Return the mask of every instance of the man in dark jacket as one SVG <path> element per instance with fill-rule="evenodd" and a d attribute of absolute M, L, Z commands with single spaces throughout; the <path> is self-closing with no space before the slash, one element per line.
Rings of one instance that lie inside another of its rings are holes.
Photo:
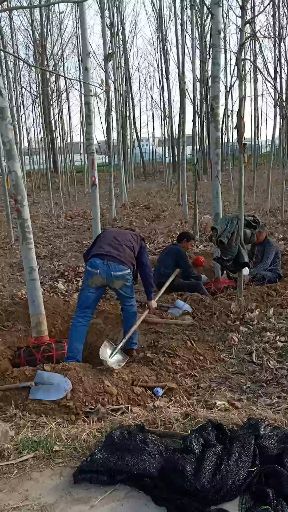
<path fill-rule="evenodd" d="M 277 283 L 282 278 L 281 263 L 281 255 L 279 247 L 273 240 L 268 237 L 268 231 L 265 225 L 263 224 L 259 226 L 256 232 L 256 241 L 252 246 L 249 255 L 251 269 L 250 270 L 250 282 L 260 285 L 271 284 Z"/>
<path fill-rule="evenodd" d="M 157 305 L 153 298 L 153 272 L 150 264 L 146 246 L 143 238 L 135 232 L 123 229 L 106 229 L 96 237 L 92 244 L 84 254 L 85 271 L 76 309 L 69 334 L 66 362 L 81 362 L 83 349 L 90 322 L 98 304 L 108 288 L 114 291 L 121 305 L 122 319 L 124 336 L 137 321 L 137 308 L 134 287 L 133 274 L 139 272 L 147 298 L 149 309 L 155 309 Z M 124 349 L 127 355 L 134 356 L 138 345 L 138 336 L 136 331 L 129 339 Z"/>
<path fill-rule="evenodd" d="M 157 288 L 160 289 L 177 268 L 180 269 L 181 273 L 179 277 L 176 277 L 169 287 L 167 292 L 179 292 L 198 293 L 202 295 L 209 295 L 203 285 L 201 276 L 195 272 L 188 258 L 187 254 L 192 248 L 195 238 L 190 232 L 181 232 L 177 238 L 177 243 L 169 245 L 161 253 L 157 261 L 154 271 L 154 280 Z"/>

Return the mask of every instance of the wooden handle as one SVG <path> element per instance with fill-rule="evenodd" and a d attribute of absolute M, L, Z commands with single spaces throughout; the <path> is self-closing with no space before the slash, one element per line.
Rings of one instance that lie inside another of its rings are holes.
<path fill-rule="evenodd" d="M 110 357 L 111 358 L 118 352 L 127 341 L 130 337 L 137 329 L 149 313 L 149 309 L 147 309 L 138 319 L 137 321 L 122 340 L 120 343 L 111 354 Z M 157 301 L 175 278 L 178 275 L 180 271 L 181 270 L 177 269 L 174 272 L 166 282 L 156 296 L 154 300 Z"/>
<path fill-rule="evenodd" d="M 0 386 L 0 391 L 16 389 L 25 388 L 30 387 L 30 388 L 34 386 L 34 382 L 22 382 L 24 383 L 20 383 L 4 385 Z"/>
<path fill-rule="evenodd" d="M 156 301 L 161 297 L 164 292 L 175 278 L 180 272 L 179 268 L 178 270 L 177 268 L 174 272 L 166 282 L 156 296 L 154 300 Z"/>

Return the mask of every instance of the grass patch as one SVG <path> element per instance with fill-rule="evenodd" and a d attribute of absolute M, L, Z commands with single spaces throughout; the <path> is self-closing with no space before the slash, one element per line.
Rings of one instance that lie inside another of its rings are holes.
<path fill-rule="evenodd" d="M 25 436 L 19 438 L 18 445 L 21 455 L 31 454 L 32 453 L 39 452 L 43 453 L 47 455 L 51 455 L 55 449 L 56 443 L 52 438 L 47 436 L 43 437 L 35 437 Z"/>

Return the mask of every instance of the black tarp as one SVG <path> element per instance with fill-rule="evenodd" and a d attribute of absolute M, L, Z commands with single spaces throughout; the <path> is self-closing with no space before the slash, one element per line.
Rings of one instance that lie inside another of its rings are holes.
<path fill-rule="evenodd" d="M 282 428 L 270 426 L 260 421 L 251 419 L 238 428 L 226 428 L 222 424 L 210 421 L 194 429 L 187 435 L 174 438 L 158 436 L 151 433 L 142 426 L 120 427 L 108 434 L 103 442 L 78 468 L 73 475 L 75 483 L 87 482 L 104 485 L 113 485 L 121 483 L 135 487 L 149 495 L 157 505 L 166 507 L 168 512 L 201 512 L 241 496 L 247 510 L 255 512 L 266 507 L 277 512 L 288 512 L 288 431 Z"/>

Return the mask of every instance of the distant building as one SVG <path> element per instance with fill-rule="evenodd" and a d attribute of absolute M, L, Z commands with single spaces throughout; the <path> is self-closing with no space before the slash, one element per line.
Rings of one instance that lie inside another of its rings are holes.
<path fill-rule="evenodd" d="M 141 147 L 145 161 L 148 162 L 162 161 L 162 152 L 157 149 L 156 145 L 154 145 L 150 142 L 148 138 L 145 138 L 141 139 Z M 134 148 L 133 150 L 134 160 L 137 164 L 141 161 L 141 157 L 139 148 L 137 144 L 137 142 L 135 142 Z"/>

